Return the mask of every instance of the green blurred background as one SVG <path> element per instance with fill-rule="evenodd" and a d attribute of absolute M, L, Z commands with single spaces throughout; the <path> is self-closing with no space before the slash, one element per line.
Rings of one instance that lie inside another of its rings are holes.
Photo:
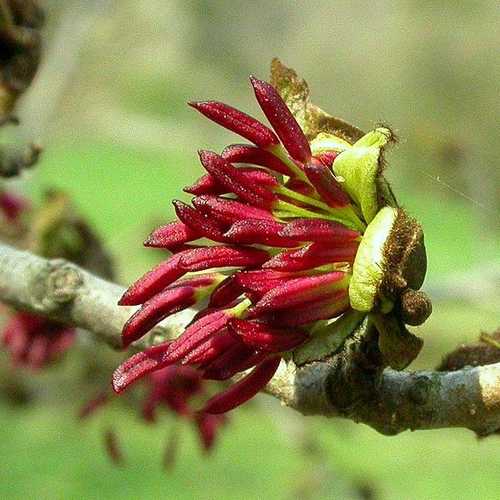
<path fill-rule="evenodd" d="M 277 56 L 308 80 L 316 104 L 366 130 L 381 122 L 391 124 L 401 139 L 390 155 L 387 173 L 402 204 L 424 224 L 430 266 L 425 287 L 434 301 L 434 314 L 419 330 L 427 343 L 414 367 L 434 367 L 454 346 L 500 326 L 500 177 L 498 153 L 500 9 L 494 0 L 397 2 L 303 1 L 69 0 L 64 2 L 46 1 L 48 15 L 46 53 L 41 72 L 21 105 L 22 135 L 40 138 L 46 149 L 39 167 L 21 184 L 36 197 L 47 187 L 57 185 L 72 194 L 75 204 L 92 222 L 115 257 L 121 283 L 128 284 L 161 257 L 161 253 L 141 248 L 141 242 L 152 228 L 172 216 L 171 201 L 202 172 L 195 153 L 198 148 L 219 149 L 236 138 L 186 107 L 189 99 L 216 98 L 260 116 L 246 77 L 251 73 L 266 79 L 271 58 Z M 83 338 L 79 351 L 70 353 L 62 364 L 35 378 L 16 372 L 12 375 L 29 386 L 30 405 L 2 397 L 0 440 L 3 458 L 0 498 L 261 498 L 368 498 L 395 499 L 498 498 L 500 487 L 500 437 L 478 441 L 472 433 L 461 430 L 428 431 L 385 437 L 360 424 L 319 418 L 302 418 L 266 397 L 235 413 L 210 458 L 204 457 L 190 428 L 177 424 L 183 437 L 175 469 L 165 472 L 160 465 L 164 442 L 174 423 L 168 416 L 154 428 L 142 424 L 133 408 L 113 406 L 84 426 L 75 420 L 76 408 L 90 393 L 95 345 Z M 117 429 L 127 456 L 127 466 L 115 468 L 102 451 L 102 429 L 110 423 Z M 109 368 L 122 357 L 99 346 Z M 84 384 L 74 374 L 87 373 Z"/>

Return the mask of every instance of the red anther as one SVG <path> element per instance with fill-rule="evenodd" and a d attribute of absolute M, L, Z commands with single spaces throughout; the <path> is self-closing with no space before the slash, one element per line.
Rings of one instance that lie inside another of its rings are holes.
<path fill-rule="evenodd" d="M 244 113 L 226 104 L 216 101 L 202 101 L 198 102 L 189 102 L 188 104 L 210 119 L 222 126 L 238 134 L 252 142 L 258 146 L 265 148 L 278 144 L 279 140 L 271 130 L 259 121 Z"/>
<path fill-rule="evenodd" d="M 202 413 L 217 414 L 225 413 L 241 405 L 256 395 L 260 390 L 264 388 L 274 375 L 279 366 L 281 358 L 278 355 L 265 360 L 256 366 L 253 371 L 241 380 L 224 391 L 211 398 L 202 409 Z"/>
<path fill-rule="evenodd" d="M 349 205 L 351 201 L 346 192 L 342 189 L 341 185 L 337 180 L 329 167 L 326 166 L 321 162 L 313 157 L 308 163 L 304 164 L 304 170 L 309 180 L 313 185 L 325 203 L 334 208 L 341 208 Z"/>
<path fill-rule="evenodd" d="M 257 99 L 264 113 L 273 127 L 281 141 L 291 156 L 293 158 L 303 163 L 308 161 L 311 156 L 311 152 L 308 140 L 297 122 L 281 97 L 274 87 L 268 83 L 257 79 L 251 76 L 250 79 L 252 85 Z"/>
<path fill-rule="evenodd" d="M 277 199 L 276 195 L 269 190 L 261 186 L 257 185 L 246 177 L 245 174 L 225 160 L 219 155 L 210 151 L 200 151 L 199 154 L 201 162 L 207 171 L 222 185 L 245 201 L 251 204 L 262 208 L 271 209 L 274 203 Z"/>
<path fill-rule="evenodd" d="M 279 173 L 288 176 L 293 176 L 294 174 L 286 164 L 276 156 L 268 151 L 252 145 L 237 144 L 233 144 L 224 149 L 221 155 L 226 160 L 231 163 L 247 163 L 262 166 Z"/>

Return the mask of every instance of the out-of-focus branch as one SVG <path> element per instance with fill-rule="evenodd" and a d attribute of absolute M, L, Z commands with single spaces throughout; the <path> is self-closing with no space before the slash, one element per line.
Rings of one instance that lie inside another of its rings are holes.
<path fill-rule="evenodd" d="M 36 144 L 30 144 L 21 148 L 17 147 L 3 150 L 0 150 L 0 177 L 8 178 L 18 176 L 22 170 L 29 168 L 36 164 L 39 158 L 42 148 Z"/>
<path fill-rule="evenodd" d="M 51 136 L 51 129 L 62 99 L 69 86 L 78 75 L 78 69 L 81 62 L 81 52 L 94 32 L 96 23 L 100 17 L 105 17 L 106 9 L 113 6 L 114 0 L 66 0 L 58 10 L 57 28 L 46 41 L 43 60 L 38 74 L 36 83 L 20 107 L 19 114 L 22 123 L 21 134 L 27 138 L 34 137 L 42 141 L 46 145 Z"/>
<path fill-rule="evenodd" d="M 34 77 L 40 61 L 41 49 L 41 41 L 40 30 L 44 21 L 44 13 L 35 0 L 0 0 L 0 50 L 1 54 L 0 75 L 0 120 L 8 120 L 18 97 L 27 89 Z"/>
<path fill-rule="evenodd" d="M 99 278 L 77 266 L 62 259 L 48 260 L 30 253 L 14 249 L 6 245 L 0 244 L 0 300 L 14 308 L 29 310 L 62 322 L 74 325 L 92 332 L 101 340 L 114 348 L 121 348 L 121 329 L 123 324 L 130 315 L 133 307 L 117 307 L 117 302 L 123 291 L 122 287 Z M 158 334 L 162 337 L 178 335 L 185 324 L 179 318 L 175 324 L 155 328 L 153 335 Z M 188 311 L 184 317 L 188 317 L 193 313 Z M 138 343 L 137 348 L 145 344 Z"/>
<path fill-rule="evenodd" d="M 44 12 L 35 0 L 0 0 L 0 126 L 11 124 L 19 124 L 18 118 L 13 115 L 15 105 L 18 99 L 30 85 L 37 71 L 40 62 L 42 39 L 40 32 L 44 21 Z M 19 175 L 23 169 L 31 167 L 37 163 L 42 147 L 33 143 L 26 146 L 13 146 L 0 148 L 0 177 L 9 178 Z"/>
<path fill-rule="evenodd" d="M 372 372 L 353 362 L 350 371 L 345 368 L 349 361 L 349 346 L 342 362 L 319 362 L 297 369 L 293 363 L 282 363 L 278 372 L 267 388 L 267 392 L 278 398 L 286 405 L 308 415 L 338 416 L 367 424 L 384 434 L 391 435 L 407 430 L 464 427 L 484 436 L 500 428 L 500 363 L 448 372 L 427 371 L 411 372 L 398 372 L 390 370 Z M 0 244 L 0 300 L 16 308 L 27 309 L 90 331 L 104 342 L 116 348 L 120 346 L 121 327 L 131 313 L 132 308 L 116 306 L 117 301 L 123 291 L 121 287 L 98 278 L 74 265 L 62 260 L 48 260 Z M 149 342 L 154 341 L 157 334 L 163 339 L 178 336 L 193 313 L 193 309 L 174 316 L 155 329 Z M 147 341 L 141 341 L 136 347 L 143 347 Z"/>

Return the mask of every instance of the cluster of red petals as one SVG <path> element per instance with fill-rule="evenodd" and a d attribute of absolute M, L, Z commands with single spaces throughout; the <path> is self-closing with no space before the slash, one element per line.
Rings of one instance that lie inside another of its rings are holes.
<path fill-rule="evenodd" d="M 55 360 L 73 345 L 76 334 L 76 330 L 34 314 L 23 312 L 18 312 L 11 317 L 4 328 L 1 337 L 4 346 L 9 352 L 14 366 L 24 366 L 36 370 L 44 367 Z"/>
<path fill-rule="evenodd" d="M 21 215 L 25 210 L 29 208 L 29 201 L 25 198 L 19 195 L 9 191 L 0 191 L 0 212 L 5 218 L 8 223 L 16 223 Z"/>
<path fill-rule="evenodd" d="M 210 451 L 213 447 L 219 429 L 226 421 L 226 417 L 222 415 L 215 415 L 196 411 L 193 406 L 193 401 L 198 398 L 206 396 L 206 383 L 202 378 L 200 372 L 193 367 L 187 366 L 171 365 L 150 374 L 143 379 L 147 393 L 141 404 L 141 415 L 145 421 L 153 423 L 157 421 L 157 411 L 164 407 L 178 417 L 192 422 L 196 426 L 204 451 Z M 88 402 L 79 412 L 79 418 L 84 419 L 90 417 L 99 409 L 110 402 L 108 394 L 104 392 Z M 116 462 L 122 461 L 116 459 L 120 454 L 115 451 L 120 449 L 117 438 L 112 429 L 107 429 L 105 439 L 106 449 L 111 459 Z M 108 446 L 110 442 L 115 443 L 113 447 Z"/>
<path fill-rule="evenodd" d="M 206 451 L 210 451 L 214 444 L 219 428 L 226 422 L 226 417 L 222 415 L 215 415 L 204 412 L 197 412 L 192 409 L 191 399 L 205 395 L 205 385 L 199 371 L 189 366 L 172 365 L 152 373 L 147 377 L 150 390 L 142 408 L 143 416 L 147 421 L 155 421 L 157 407 L 165 406 L 180 417 L 187 418 L 195 424 L 203 447 Z"/>
<path fill-rule="evenodd" d="M 276 90 L 268 83 L 250 78 L 256 97 L 273 130 L 255 119 L 221 102 L 195 102 L 190 105 L 209 118 L 253 143 L 231 145 L 220 154 L 202 150 L 198 156 L 207 173 L 185 191 L 194 195 L 191 205 L 176 200 L 174 205 L 178 220 L 159 227 L 145 242 L 146 246 L 169 249 L 172 255 L 133 284 L 122 297 L 120 304 L 141 306 L 123 327 L 123 346 L 140 338 L 165 317 L 206 300 L 206 305 L 176 340 L 158 345 L 132 356 L 114 372 L 113 389 L 119 393 L 140 377 L 172 366 L 193 367 L 202 379 L 226 380 L 253 367 L 252 371 L 235 384 L 206 402 L 200 414 L 219 414 L 230 410 L 250 399 L 267 384 L 276 371 L 283 355 L 308 341 L 310 324 L 336 317 L 349 309 L 348 288 L 351 265 L 355 257 L 360 237 L 357 231 L 339 222 L 339 211 L 354 213 L 351 200 L 331 170 L 336 154 L 333 150 L 313 157 L 308 140 Z M 208 247 L 204 243 L 188 244 L 201 239 L 215 243 Z"/>

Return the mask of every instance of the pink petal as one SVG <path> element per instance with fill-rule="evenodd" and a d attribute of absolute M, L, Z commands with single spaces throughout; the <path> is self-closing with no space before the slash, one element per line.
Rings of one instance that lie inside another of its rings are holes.
<path fill-rule="evenodd" d="M 235 343 L 224 352 L 220 353 L 219 356 L 214 359 L 208 364 L 205 364 L 199 368 L 203 368 L 203 379 L 216 380 L 220 381 L 229 379 L 237 373 L 241 371 L 240 367 L 253 357 L 255 350 L 252 348 L 245 345 L 239 338 Z"/>
<path fill-rule="evenodd" d="M 278 368 L 281 359 L 278 355 L 268 359 L 257 365 L 255 369 L 241 380 L 227 389 L 213 397 L 206 403 L 202 411 L 203 413 L 218 414 L 227 412 L 246 402 L 257 394 L 260 390 L 264 388 L 271 379 Z"/>
<path fill-rule="evenodd" d="M 112 384 L 113 390 L 117 393 L 121 393 L 131 384 L 145 375 L 164 366 L 169 363 L 164 363 L 165 356 L 171 343 L 167 342 L 156 346 L 152 347 L 134 355 L 121 364 L 114 372 L 112 378 Z"/>
<path fill-rule="evenodd" d="M 305 325 L 314 321 L 330 319 L 338 316 L 346 311 L 349 307 L 349 299 L 347 290 L 341 290 L 334 293 L 322 300 L 316 302 L 308 303 L 301 307 L 294 307 L 290 309 L 286 309 L 276 313 L 273 316 L 272 322 L 277 325 L 287 327 L 295 327 Z"/>
<path fill-rule="evenodd" d="M 320 300 L 334 292 L 340 287 L 344 288 L 348 285 L 343 286 L 346 276 L 344 272 L 332 272 L 319 275 L 301 277 L 290 280 L 268 291 L 249 312 L 249 316 L 255 317 L 265 312 L 291 308 L 316 300 Z"/>
<path fill-rule="evenodd" d="M 275 176 L 269 173 L 265 170 L 260 168 L 252 167 L 241 167 L 237 169 L 246 180 L 247 184 L 253 184 L 261 188 L 266 188 L 271 190 L 279 185 L 278 181 Z"/>
<path fill-rule="evenodd" d="M 209 216 L 216 218 L 219 223 L 229 225 L 239 220 L 249 218 L 274 220 L 270 212 L 253 206 L 230 199 L 207 195 L 195 197 L 192 201 L 197 210 Z"/>
<path fill-rule="evenodd" d="M 229 192 L 228 188 L 222 185 L 210 174 L 207 174 L 200 178 L 196 183 L 183 189 L 185 192 L 196 195 L 202 195 L 206 194 L 213 195 L 217 195 L 224 194 Z M 254 183 L 265 188 L 272 188 L 278 185 L 275 177 L 262 169 L 250 167 L 243 167 L 238 169 L 246 180 L 250 183 Z"/>
<path fill-rule="evenodd" d="M 267 352 L 258 350 L 254 350 L 254 351 L 249 357 L 245 359 L 238 365 L 235 373 L 239 372 L 243 372 L 259 364 L 267 358 L 269 354 Z"/>
<path fill-rule="evenodd" d="M 29 200 L 23 197 L 12 192 L 0 191 L 0 212 L 4 212 L 3 213 L 6 219 L 10 222 L 14 222 L 24 212 L 29 209 L 30 205 Z"/>
<path fill-rule="evenodd" d="M 266 270 L 243 271 L 235 274 L 235 280 L 250 297 L 252 301 L 258 301 L 265 293 L 274 288 L 285 283 L 285 282 L 297 277 L 297 276 L 291 273 L 277 271 L 265 269 Z"/>
<path fill-rule="evenodd" d="M 312 157 L 311 161 L 304 165 L 304 170 L 309 180 L 313 185 L 325 203 L 334 208 L 341 208 L 350 204 L 350 199 L 346 192 L 342 188 L 330 169 L 318 160 Z"/>
<path fill-rule="evenodd" d="M 42 335 L 37 335 L 32 338 L 31 344 L 25 356 L 24 364 L 34 370 L 38 370 L 48 363 L 50 360 L 48 356 L 49 349 L 50 337 Z"/>
<path fill-rule="evenodd" d="M 187 286 L 181 286 L 163 291 L 145 302 L 143 306 L 131 316 L 124 326 L 122 332 L 122 341 L 124 348 L 143 336 L 157 324 L 165 318 L 170 315 L 193 305 L 196 301 L 193 287 Z"/>
<path fill-rule="evenodd" d="M 188 205 L 175 199 L 173 202 L 177 216 L 191 229 L 200 235 L 217 242 L 221 242 L 225 241 L 222 229 L 212 220 Z"/>
<path fill-rule="evenodd" d="M 24 324 L 20 318 L 19 319 L 19 314 L 15 314 L 7 320 L 2 333 L 2 344 L 7 347 L 11 347 L 12 345 L 16 343 L 16 339 L 22 338 L 24 340 L 19 343 L 24 345 L 27 337 L 27 330 Z"/>
<path fill-rule="evenodd" d="M 181 360 L 202 343 L 221 330 L 225 327 L 232 316 L 227 311 L 214 311 L 203 316 L 192 323 L 170 346 L 164 360 L 169 364 L 177 362 Z"/>
<path fill-rule="evenodd" d="M 225 420 L 221 415 L 214 415 L 202 413 L 199 413 L 196 419 L 196 423 L 198 428 L 199 435 L 204 449 L 208 452 L 212 449 L 214 444 L 217 432 L 220 426 L 224 424 Z"/>
<path fill-rule="evenodd" d="M 265 323 L 255 321 L 241 320 L 236 318 L 230 321 L 230 326 L 241 338 L 244 343 L 249 347 L 265 351 L 269 353 L 276 353 L 288 351 L 293 349 L 304 342 L 309 338 L 305 332 L 298 330 L 293 331 L 274 328 Z"/>
<path fill-rule="evenodd" d="M 272 208 L 273 204 L 278 198 L 271 191 L 261 186 L 258 186 L 246 177 L 245 174 L 225 160 L 219 155 L 210 151 L 200 151 L 199 154 L 201 162 L 205 168 L 220 184 L 224 186 L 231 192 L 252 205 L 268 209 Z"/>
<path fill-rule="evenodd" d="M 210 174 L 206 174 L 198 179 L 193 185 L 185 187 L 182 191 L 195 195 L 211 194 L 213 195 L 222 194 L 227 192 L 226 188 L 218 183 L 216 179 Z"/>
<path fill-rule="evenodd" d="M 197 347 L 190 351 L 182 360 L 182 365 L 187 365 L 206 364 L 211 363 L 214 359 L 233 346 L 237 340 L 234 334 L 226 328 L 219 331 Z"/>
<path fill-rule="evenodd" d="M 231 163 L 247 163 L 262 166 L 284 175 L 291 176 L 294 174 L 289 167 L 273 154 L 263 149 L 251 145 L 237 144 L 233 144 L 224 149 L 221 155 L 224 159 Z"/>
<path fill-rule="evenodd" d="M 312 243 L 298 250 L 286 251 L 279 253 L 263 265 L 264 268 L 269 269 L 288 271 L 301 271 L 318 267 L 326 264 L 342 262 L 353 262 L 357 252 L 358 246 L 358 242 L 353 241 L 341 246 L 331 246 L 318 243 Z"/>
<path fill-rule="evenodd" d="M 347 228 L 341 224 L 336 222 L 323 219 L 310 219 L 295 219 L 284 226 L 279 232 L 280 236 L 292 238 L 298 241 L 311 241 L 326 244 L 339 243 L 351 241 L 361 236 L 358 232 Z"/>
<path fill-rule="evenodd" d="M 3 343 L 7 346 L 13 362 L 15 364 L 22 364 L 26 353 L 30 345 L 31 333 L 19 316 L 20 316 L 20 312 L 11 318 L 5 328 L 3 339 Z"/>
<path fill-rule="evenodd" d="M 182 222 L 179 221 L 175 221 L 155 229 L 148 237 L 143 244 L 148 247 L 173 248 L 184 244 L 184 243 L 192 241 L 200 238 L 200 234 Z"/>
<path fill-rule="evenodd" d="M 308 183 L 299 179 L 295 179 L 291 178 L 286 182 L 285 187 L 292 190 L 304 195 L 312 197 L 316 194 L 315 189 Z"/>
<path fill-rule="evenodd" d="M 222 126 L 242 136 L 260 147 L 265 148 L 278 144 L 279 140 L 271 130 L 259 121 L 240 111 L 226 104 L 216 101 L 206 101 L 202 102 L 191 102 L 187 104 L 196 109 L 210 119 Z"/>
<path fill-rule="evenodd" d="M 319 160 L 325 165 L 328 167 L 331 167 L 335 159 L 338 155 L 339 153 L 335 151 L 325 151 L 315 156 L 315 158 Z"/>
<path fill-rule="evenodd" d="M 267 219 L 249 219 L 236 221 L 224 235 L 232 242 L 240 244 L 260 244 L 275 247 L 296 247 L 299 243 L 290 238 L 283 237 L 278 234 L 285 225 L 276 221 Z"/>
<path fill-rule="evenodd" d="M 183 255 L 192 250 L 185 250 L 172 256 L 167 260 L 162 262 L 132 284 L 124 294 L 118 303 L 120 305 L 134 305 L 141 304 L 152 297 L 186 273 L 186 271 L 180 264 Z"/>
<path fill-rule="evenodd" d="M 261 108 L 276 132 L 281 141 L 291 156 L 295 159 L 301 162 L 306 162 L 311 156 L 311 152 L 308 140 L 287 106 L 277 91 L 268 83 L 257 79 L 251 76 L 250 79 L 252 85 L 257 99 Z"/>
<path fill-rule="evenodd" d="M 211 294 L 208 306 L 211 307 L 220 307 L 225 306 L 229 304 L 236 299 L 241 295 L 243 291 L 241 285 L 236 281 L 235 275 L 231 275 L 218 285 L 218 286 Z"/>
<path fill-rule="evenodd" d="M 198 248 L 185 253 L 181 256 L 180 266 L 191 272 L 220 267 L 248 267 L 259 266 L 269 258 L 269 254 L 263 250 L 245 247 L 227 246 L 221 245 L 217 246 Z"/>

